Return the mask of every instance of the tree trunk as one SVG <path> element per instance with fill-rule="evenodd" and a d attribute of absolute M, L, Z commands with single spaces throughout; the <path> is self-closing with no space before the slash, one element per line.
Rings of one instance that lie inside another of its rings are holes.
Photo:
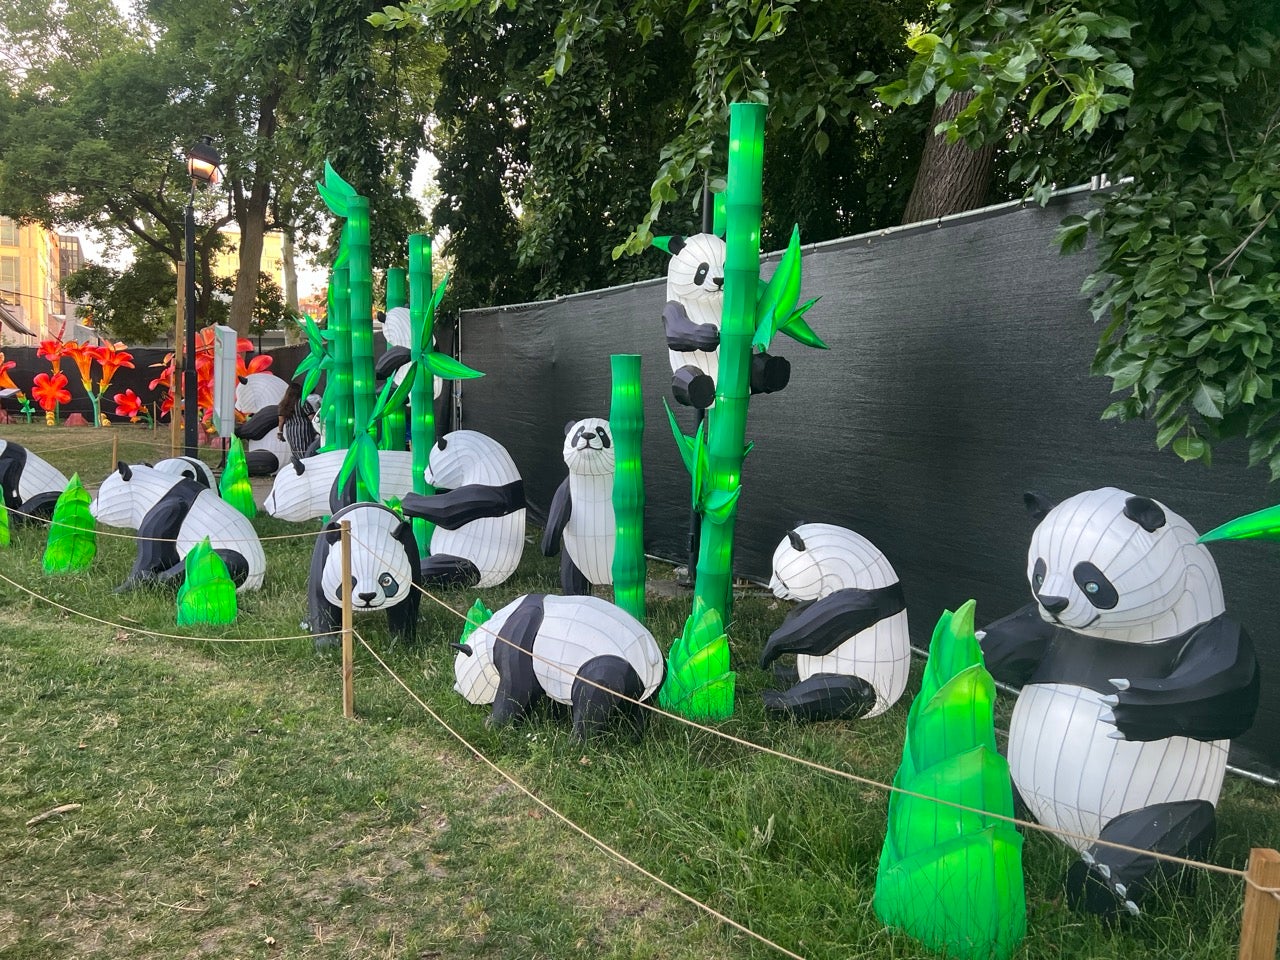
<path fill-rule="evenodd" d="M 993 169 L 994 142 L 974 150 L 962 141 L 949 144 L 943 136 L 932 133 L 939 123 L 953 119 L 973 98 L 972 92 L 952 94 L 941 106 L 935 108 L 913 188 L 902 221 L 908 223 L 936 218 L 980 207 L 988 202 Z"/>
<path fill-rule="evenodd" d="M 255 167 L 250 191 L 237 213 L 240 229 L 239 263 L 229 322 L 240 337 L 247 336 L 256 306 L 263 242 L 271 192 L 272 170 L 268 164 L 260 161 Z M 264 96 L 260 104 L 257 128 L 257 141 L 259 156 L 267 153 L 277 125 L 274 110 L 279 98 L 278 89 L 272 88 Z"/>

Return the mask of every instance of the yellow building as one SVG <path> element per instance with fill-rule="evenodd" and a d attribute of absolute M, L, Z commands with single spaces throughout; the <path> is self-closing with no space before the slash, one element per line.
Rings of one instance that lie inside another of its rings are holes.
<path fill-rule="evenodd" d="M 284 291 L 283 234 L 279 232 L 269 232 L 263 236 L 263 248 L 260 263 L 260 272 L 267 274 Z M 219 278 L 234 280 L 239 268 L 239 248 L 240 234 L 238 230 L 225 229 L 221 232 L 225 243 L 215 256 L 213 266 L 213 274 Z"/>
<path fill-rule="evenodd" d="M 61 238 L 38 224 L 19 224 L 11 218 L 0 216 L 0 344 L 33 345 L 37 340 L 60 334 L 69 313 L 74 315 L 74 304 L 67 300 L 60 287 L 61 276 L 66 272 L 76 269 L 83 263 L 78 237 Z"/>

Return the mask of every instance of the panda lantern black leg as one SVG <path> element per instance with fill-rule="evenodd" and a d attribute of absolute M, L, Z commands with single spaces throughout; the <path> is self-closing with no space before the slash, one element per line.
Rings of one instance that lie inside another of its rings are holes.
<path fill-rule="evenodd" d="M 571 689 L 572 718 L 574 737 L 583 742 L 592 734 L 603 728 L 614 713 L 626 718 L 633 730 L 637 740 L 644 731 L 644 709 L 636 703 L 643 694 L 643 684 L 638 674 L 628 661 L 622 657 L 606 655 L 590 659 L 579 669 Z"/>
<path fill-rule="evenodd" d="M 1137 916 L 1142 901 L 1159 878 L 1174 873 L 1175 865 L 1138 853 L 1094 843 L 1069 870 L 1066 881 L 1068 898 L 1072 905 L 1105 918 L 1116 917 L 1122 909 Z M 1167 855 L 1196 859 L 1206 856 L 1216 830 L 1216 819 L 1213 805 L 1203 800 L 1187 800 L 1157 804 L 1121 814 L 1105 824 L 1098 839 Z"/>
<path fill-rule="evenodd" d="M 784 691 L 765 691 L 762 695 L 767 712 L 787 714 L 800 720 L 816 721 L 856 719 L 867 713 L 876 703 L 875 689 L 863 678 L 851 675 L 819 673 L 814 675 Z"/>
<path fill-rule="evenodd" d="M 593 592 L 591 584 L 586 577 L 573 562 L 567 549 L 563 549 L 561 553 L 560 572 L 562 594 L 566 596 L 591 596 Z"/>
<path fill-rule="evenodd" d="M 715 400 L 715 384 L 711 377 L 694 365 L 688 365 L 675 370 L 672 380 L 672 393 L 680 404 L 705 411 Z"/>

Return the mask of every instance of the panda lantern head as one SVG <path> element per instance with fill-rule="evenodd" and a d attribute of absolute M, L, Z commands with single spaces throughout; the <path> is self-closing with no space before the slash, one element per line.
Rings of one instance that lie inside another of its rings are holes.
<path fill-rule="evenodd" d="M 565 427 L 566 436 L 562 451 L 564 460 L 571 472 L 581 475 L 600 476 L 612 475 L 615 471 L 615 451 L 608 421 L 601 418 L 589 418 L 570 422 Z"/>
<path fill-rule="evenodd" d="M 1207 548 L 1196 543 L 1197 533 L 1185 519 L 1151 499 L 1110 487 L 1080 493 L 1047 510 L 1034 533 L 1028 555 L 1028 578 L 1042 618 L 1084 635 L 1126 642 L 1147 643 L 1174 637 L 1224 612 L 1219 574 Z M 1033 516 L 1047 505 L 1044 500 L 1026 501 Z"/>
<path fill-rule="evenodd" d="M 392 511 L 379 505 L 360 503 L 342 513 L 352 523 L 351 574 L 352 578 L 351 591 L 353 613 L 368 613 L 390 607 L 406 599 L 413 588 L 413 572 L 403 547 L 396 538 L 403 523 Z M 326 599 L 337 607 L 342 604 L 341 551 L 332 548 L 326 558 L 321 579 L 321 589 Z"/>
<path fill-rule="evenodd" d="M 500 676 L 494 663 L 493 652 L 495 637 L 493 630 L 481 626 L 471 632 L 465 643 L 457 643 L 452 645 L 457 652 L 454 663 L 455 673 L 454 690 L 473 704 L 490 704 L 496 699 Z"/>
<path fill-rule="evenodd" d="M 110 526 L 137 529 L 149 510 L 174 486 L 184 480 L 179 474 L 161 471 L 144 464 L 130 465 L 122 461 L 117 463 L 117 467 L 102 483 L 90 506 L 90 512 L 95 519 Z"/>
<path fill-rule="evenodd" d="M 810 601 L 824 597 L 837 590 L 856 586 L 865 589 L 887 587 L 899 581 L 884 553 L 863 536 L 849 529 L 826 523 L 804 523 L 790 530 L 774 550 L 770 588 L 778 599 Z"/>
<path fill-rule="evenodd" d="M 667 297 L 683 301 L 698 300 L 718 300 L 722 298 L 725 268 L 726 250 L 725 240 L 711 233 L 702 233 L 685 238 L 678 236 L 654 238 L 653 244 L 671 255 L 667 278 Z"/>

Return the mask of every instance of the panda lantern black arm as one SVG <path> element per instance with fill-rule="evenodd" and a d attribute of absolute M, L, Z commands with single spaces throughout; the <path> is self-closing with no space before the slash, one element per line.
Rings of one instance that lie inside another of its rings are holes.
<path fill-rule="evenodd" d="M 1260 673 L 1251 639 L 1240 625 L 1223 615 L 1192 630 L 1171 672 L 1166 676 L 1117 678 L 1111 682 L 1117 686 L 1112 711 L 1117 730 L 1129 741 L 1154 741 L 1178 735 L 1204 741 L 1232 739 L 1251 728 L 1260 697 Z"/>
<path fill-rule="evenodd" d="M 245 441 L 261 440 L 278 427 L 278 407 L 274 403 L 263 407 L 243 422 L 237 425 L 234 430 L 235 436 Z"/>
<path fill-rule="evenodd" d="M 566 477 L 554 494 L 548 513 L 548 519 L 540 545 L 543 556 L 555 556 L 560 550 L 563 532 L 570 518 L 572 507 L 570 492 L 569 478 Z"/>
<path fill-rule="evenodd" d="M 986 669 L 997 681 L 1021 687 L 1029 680 L 1043 658 L 1054 635 L 1056 628 L 1041 617 L 1038 603 L 1033 602 L 1009 615 L 990 624 L 981 630 L 979 641 Z"/>
<path fill-rule="evenodd" d="M 689 317 L 685 306 L 677 301 L 668 301 L 663 308 L 663 318 L 667 347 L 675 352 L 716 351 L 720 343 L 720 330 L 713 324 L 696 324 Z"/>
<path fill-rule="evenodd" d="M 428 496 L 409 492 L 401 500 L 402 511 L 405 516 L 425 519 L 444 529 L 455 530 L 477 519 L 504 517 L 526 506 L 522 480 L 517 480 L 502 486 L 470 484 L 449 491 Z"/>
<path fill-rule="evenodd" d="M 818 656 L 829 654 L 847 639 L 904 610 L 905 603 L 900 583 L 895 583 L 887 587 L 875 589 L 847 588 L 835 591 L 819 600 L 802 604 L 789 612 L 782 625 L 772 633 L 761 655 L 760 666 L 765 669 L 780 656 L 791 653 Z"/>
<path fill-rule="evenodd" d="M 398 368 L 409 362 L 411 355 L 409 348 L 402 346 L 392 346 L 375 361 L 375 377 L 380 380 L 385 380 L 392 376 Z"/>

